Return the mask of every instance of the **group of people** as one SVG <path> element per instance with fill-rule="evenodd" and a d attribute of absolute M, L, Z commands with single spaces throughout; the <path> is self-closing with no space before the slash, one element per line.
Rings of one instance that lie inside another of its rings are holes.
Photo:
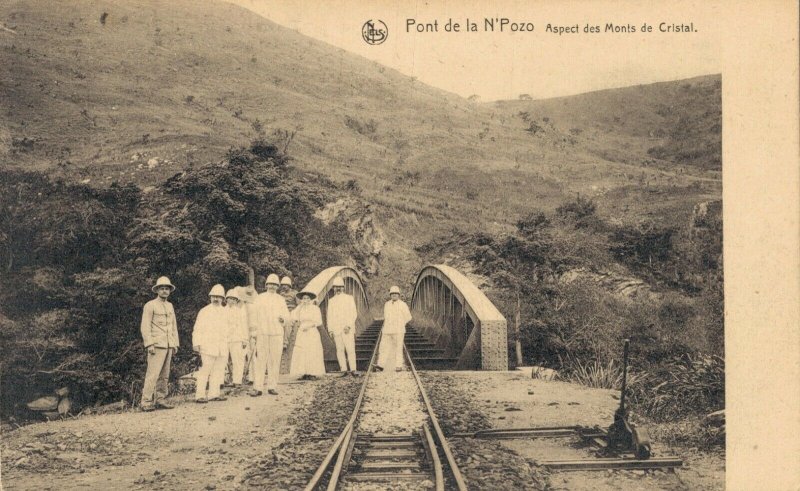
<path fill-rule="evenodd" d="M 289 374 L 304 380 L 315 379 L 325 374 L 323 349 L 319 330 L 323 325 L 321 310 L 315 303 L 316 293 L 306 290 L 295 292 L 288 277 L 279 280 L 277 275 L 271 273 L 266 279 L 264 292 L 258 295 L 252 287 L 234 287 L 226 291 L 222 285 L 214 285 L 209 293 L 209 303 L 198 312 L 192 335 L 192 348 L 201 358 L 201 365 L 195 374 L 196 385 L 195 402 L 225 401 L 221 391 L 229 361 L 231 382 L 234 387 L 242 387 L 247 375 L 253 385 L 248 394 L 256 398 L 265 392 L 276 396 L 281 362 L 293 333 L 294 338 Z M 179 345 L 177 326 L 173 305 L 167 300 L 175 287 L 167 277 L 160 277 L 152 289 L 158 296 L 144 305 L 141 331 L 147 354 L 147 367 L 141 401 L 141 410 L 170 409 L 166 401 L 171 360 Z M 332 284 L 333 294 L 328 300 L 326 316 L 328 333 L 335 343 L 338 363 L 343 376 L 357 376 L 355 344 L 357 309 L 353 296 L 345 293 L 343 278 L 335 277 Z M 400 289 L 394 285 L 390 290 L 390 299 L 384 307 L 384 329 L 376 369 L 395 366 L 397 370 L 402 369 L 402 350 L 405 326 L 412 318 L 408 306 L 400 300 Z"/>

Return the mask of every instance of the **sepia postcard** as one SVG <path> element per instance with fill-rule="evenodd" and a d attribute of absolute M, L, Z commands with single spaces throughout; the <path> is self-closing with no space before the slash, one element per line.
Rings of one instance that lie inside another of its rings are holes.
<path fill-rule="evenodd" d="M 4 489 L 83 489 L 790 490 L 800 485 L 800 349 L 800 11 L 792 1 L 501 1 L 121 0 L 7 0 L 0 3 L 0 483 Z"/>

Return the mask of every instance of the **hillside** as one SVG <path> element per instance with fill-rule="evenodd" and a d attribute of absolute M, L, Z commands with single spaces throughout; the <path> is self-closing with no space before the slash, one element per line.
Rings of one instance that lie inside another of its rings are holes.
<path fill-rule="evenodd" d="M 499 101 L 491 105 L 506 114 L 531 122 L 537 122 L 543 133 L 550 129 L 568 137 L 598 156 L 608 160 L 646 166 L 657 166 L 681 172 L 715 176 L 721 171 L 721 78 L 718 74 L 673 82 L 666 82 L 593 92 L 567 97 L 533 101 Z"/>
<path fill-rule="evenodd" d="M 205 2 L 202 9 L 187 0 L 130 3 L 117 0 L 93 2 L 22 0 L 0 4 L 0 56 L 9 62 L 0 65 L 0 157 L 5 165 L 35 169 L 102 187 L 114 181 L 153 187 L 179 170 L 219 161 L 227 149 L 263 135 L 287 149 L 298 169 L 321 172 L 340 184 L 349 181 L 373 207 L 387 235 L 384 271 L 408 283 L 419 262 L 412 248 L 451 229 L 505 231 L 521 216 L 535 209 L 551 211 L 578 193 L 596 199 L 599 214 L 623 221 L 664 220 L 684 223 L 696 203 L 720 198 L 719 146 L 709 146 L 711 155 L 690 151 L 719 136 L 712 125 L 720 110 L 719 76 L 599 92 L 547 101 L 518 101 L 479 105 L 420 83 L 397 72 L 275 24 L 242 8 L 221 2 Z M 534 133 L 518 113 L 527 111 L 544 128 Z M 706 119 L 695 118 L 698 111 L 709 114 Z M 687 119 L 697 124 L 675 127 Z"/>

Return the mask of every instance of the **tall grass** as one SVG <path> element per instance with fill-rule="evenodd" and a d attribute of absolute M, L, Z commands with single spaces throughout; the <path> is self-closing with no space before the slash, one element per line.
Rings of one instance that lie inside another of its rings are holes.
<path fill-rule="evenodd" d="M 623 368 L 622 364 L 611 358 L 606 364 L 598 360 L 594 360 L 584 363 L 574 359 L 568 359 L 564 364 L 562 376 L 566 380 L 590 387 L 621 390 L 623 377 Z M 643 372 L 632 372 L 629 367 L 627 382 L 629 386 L 645 379 L 648 375 Z"/>
<path fill-rule="evenodd" d="M 688 355 L 672 360 L 646 380 L 631 384 L 632 399 L 642 411 L 654 419 L 661 421 L 672 421 L 690 415 L 700 415 L 725 408 L 725 365 L 722 356 L 698 354 Z"/>

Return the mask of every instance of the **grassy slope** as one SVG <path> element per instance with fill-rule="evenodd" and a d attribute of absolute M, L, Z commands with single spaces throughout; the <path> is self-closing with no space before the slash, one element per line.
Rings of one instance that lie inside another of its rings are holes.
<path fill-rule="evenodd" d="M 296 131 L 289 151 L 300 168 L 319 170 L 338 181 L 356 179 L 387 232 L 385 281 L 409 282 L 419 266 L 412 247 L 452 228 L 502 230 L 530 209 L 550 210 L 577 192 L 597 197 L 601 213 L 629 221 L 649 217 L 683 220 L 696 202 L 720 197 L 720 177 L 693 164 L 686 173 L 676 169 L 669 148 L 658 160 L 646 154 L 649 147 L 667 143 L 677 114 L 720 111 L 719 91 L 713 89 L 716 78 L 693 80 L 687 90 L 677 82 L 601 92 L 549 101 L 509 102 L 479 105 L 414 81 L 397 72 L 279 26 L 238 7 L 222 3 L 168 2 L 143 1 L 134 6 L 122 0 L 103 0 L 95 2 L 25 0 L 0 4 L 0 21 L 17 33 L 0 32 L 0 76 L 0 159 L 13 165 L 44 169 L 101 185 L 117 180 L 150 185 L 186 166 L 217 160 L 230 145 L 241 144 L 258 134 L 252 123 L 260 120 L 267 135 L 279 130 Z M 517 113 L 523 109 L 552 120 L 541 135 L 531 135 Z M 30 151 L 12 144 L 12 137 L 36 139 Z M 143 163 L 153 157 L 169 161 L 149 170 Z M 708 132 L 714 125 L 689 129 Z M 671 105 L 673 113 L 656 114 Z"/>
<path fill-rule="evenodd" d="M 547 119 L 560 134 L 570 137 L 594 154 L 611 160 L 641 165 L 652 165 L 709 177 L 717 177 L 720 170 L 721 78 L 718 74 L 673 82 L 666 82 L 593 92 L 573 96 L 534 101 L 499 101 L 491 105 L 512 117 L 526 110 L 534 120 Z M 674 147 L 678 145 L 677 138 L 691 138 L 693 143 L 707 148 L 708 152 L 690 159 L 682 158 Z M 648 149 L 665 146 L 663 156 L 648 155 Z"/>

